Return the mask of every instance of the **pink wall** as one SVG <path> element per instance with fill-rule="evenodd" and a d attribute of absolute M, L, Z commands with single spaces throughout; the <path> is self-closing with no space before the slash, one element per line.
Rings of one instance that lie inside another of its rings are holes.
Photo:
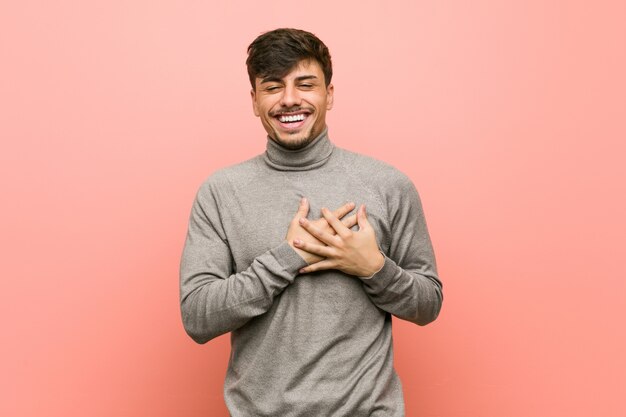
<path fill-rule="evenodd" d="M 200 182 L 212 171 L 263 151 L 265 134 L 251 110 L 244 64 L 246 46 L 260 32 L 280 26 L 302 27 L 318 34 L 330 47 L 335 62 L 335 107 L 329 116 L 331 137 L 338 145 L 386 160 L 408 173 L 421 191 L 447 297 L 439 320 L 424 329 L 396 321 L 397 368 L 404 382 L 408 416 L 626 416 L 626 337 L 625 333 L 626 139 L 626 7 L 624 1 L 412 1 L 229 2 L 118 0 L 81 2 L 19 0 L 0 4 L 0 110 L 1 270 L 0 416 L 226 416 L 221 389 L 228 353 L 227 337 L 198 347 L 185 335 L 179 318 L 177 272 L 191 201 Z"/>

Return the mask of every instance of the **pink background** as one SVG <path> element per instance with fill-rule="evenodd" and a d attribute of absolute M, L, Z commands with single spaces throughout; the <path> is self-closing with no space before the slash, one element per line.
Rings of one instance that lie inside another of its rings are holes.
<path fill-rule="evenodd" d="M 330 136 L 337 145 L 386 160 L 406 172 L 420 189 L 444 284 L 445 302 L 440 319 L 425 329 L 395 320 L 396 365 L 404 384 L 408 416 L 626 416 L 625 251 L 626 215 L 626 4 L 622 1 L 362 1 L 276 2 L 130 1 L 17 1 L 0 4 L 0 106 L 1 274 L 0 416 L 226 416 L 221 390 L 229 349 L 226 336 L 199 347 L 184 334 L 178 308 L 178 266 L 192 201 L 199 184 L 214 170 L 264 151 L 265 133 L 252 113 L 244 64 L 246 47 L 259 32 L 287 25 L 312 30 L 328 44 L 335 61 L 335 107 L 329 115 Z"/>

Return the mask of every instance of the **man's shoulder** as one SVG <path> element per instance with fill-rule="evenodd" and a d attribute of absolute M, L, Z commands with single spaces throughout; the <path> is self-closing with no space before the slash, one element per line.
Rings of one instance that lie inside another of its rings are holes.
<path fill-rule="evenodd" d="M 235 189 L 238 188 L 252 180 L 258 175 L 258 161 L 261 155 L 256 156 L 248 159 L 231 165 L 219 168 L 214 171 L 204 180 L 200 186 L 200 192 L 230 192 Z"/>
<path fill-rule="evenodd" d="M 350 171 L 355 175 L 363 176 L 370 182 L 383 186 L 395 186 L 393 187 L 413 185 L 413 182 L 406 174 L 396 167 L 385 161 L 360 153 L 342 148 L 337 148 L 341 154 L 346 170 Z"/>

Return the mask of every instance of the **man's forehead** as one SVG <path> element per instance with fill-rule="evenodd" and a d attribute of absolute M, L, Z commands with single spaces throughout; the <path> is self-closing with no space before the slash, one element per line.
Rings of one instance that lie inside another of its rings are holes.
<path fill-rule="evenodd" d="M 293 67 L 281 74 L 269 74 L 256 77 L 257 83 L 277 82 L 289 79 L 304 78 L 323 78 L 323 73 L 319 64 L 315 60 L 309 59 L 305 59 L 300 61 Z"/>

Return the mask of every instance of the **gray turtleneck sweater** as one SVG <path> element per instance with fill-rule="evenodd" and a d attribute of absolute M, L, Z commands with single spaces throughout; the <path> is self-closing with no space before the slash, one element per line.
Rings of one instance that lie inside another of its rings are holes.
<path fill-rule="evenodd" d="M 332 146 L 325 131 L 305 148 L 297 151 L 288 150 L 268 139 L 266 153 L 241 163 L 215 172 L 200 187 L 193 205 L 181 263 L 180 290 L 182 317 L 186 331 L 199 344 L 231 331 L 231 354 L 225 382 L 225 400 L 232 417 L 289 416 L 404 416 L 404 404 L 401 384 L 393 366 L 391 315 L 425 326 L 436 318 L 442 303 L 441 283 L 437 276 L 435 261 L 418 194 L 410 180 L 396 169 L 382 162 Z M 386 258 L 382 269 L 370 278 L 354 277 L 333 269 L 304 275 L 297 272 L 307 264 L 285 240 L 286 231 L 303 195 L 311 204 L 309 219 L 320 218 L 320 207 L 337 208 L 349 201 L 367 205 L 369 221 L 374 228 L 379 247 Z"/>

